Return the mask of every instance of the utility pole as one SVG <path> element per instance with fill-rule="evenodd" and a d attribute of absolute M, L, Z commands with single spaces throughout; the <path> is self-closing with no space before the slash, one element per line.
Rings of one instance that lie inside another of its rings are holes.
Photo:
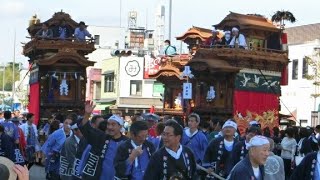
<path fill-rule="evenodd" d="M 168 38 L 171 42 L 171 36 L 172 22 L 172 0 L 169 0 L 169 33 Z"/>
<path fill-rule="evenodd" d="M 13 59 L 12 74 L 12 97 L 14 103 L 15 96 L 15 61 L 16 45 L 16 30 L 14 30 L 14 40 L 13 55 Z M 13 107 L 14 109 L 14 104 L 13 102 L 12 105 L 12 111 L 14 110 Z"/>
<path fill-rule="evenodd" d="M 122 0 L 120 0 L 120 29 L 122 25 Z"/>

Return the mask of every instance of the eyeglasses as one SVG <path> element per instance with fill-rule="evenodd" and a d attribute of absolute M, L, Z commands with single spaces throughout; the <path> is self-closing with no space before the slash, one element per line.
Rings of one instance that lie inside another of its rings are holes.
<path fill-rule="evenodd" d="M 176 136 L 174 134 L 164 133 L 162 133 L 161 136 L 164 137 L 169 137 Z"/>

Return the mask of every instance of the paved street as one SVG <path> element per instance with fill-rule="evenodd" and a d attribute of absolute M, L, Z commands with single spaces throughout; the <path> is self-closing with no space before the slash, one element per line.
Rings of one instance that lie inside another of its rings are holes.
<path fill-rule="evenodd" d="M 45 168 L 37 165 L 33 165 L 31 169 L 30 170 L 30 180 L 45 180 Z"/>

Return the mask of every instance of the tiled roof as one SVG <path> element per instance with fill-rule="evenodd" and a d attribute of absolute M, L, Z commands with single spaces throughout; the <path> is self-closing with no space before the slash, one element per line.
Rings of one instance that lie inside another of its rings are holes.
<path fill-rule="evenodd" d="M 287 33 L 288 39 L 288 44 L 302 44 L 306 42 L 313 41 L 313 40 L 320 39 L 320 23 L 316 23 L 318 24 L 311 24 L 307 25 L 299 26 L 288 28 L 286 28 L 285 32 Z"/>

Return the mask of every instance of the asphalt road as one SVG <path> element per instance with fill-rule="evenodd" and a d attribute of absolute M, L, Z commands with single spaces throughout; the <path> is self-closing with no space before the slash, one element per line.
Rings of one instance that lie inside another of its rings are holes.
<path fill-rule="evenodd" d="M 45 168 L 37 165 L 33 165 L 30 170 L 29 175 L 30 173 L 30 180 L 44 180 L 46 179 Z"/>

